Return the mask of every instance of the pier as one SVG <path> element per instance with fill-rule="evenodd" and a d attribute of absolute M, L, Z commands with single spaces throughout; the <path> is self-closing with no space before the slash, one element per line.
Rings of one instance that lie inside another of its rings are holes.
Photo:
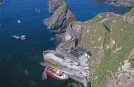
<path fill-rule="evenodd" d="M 86 73 L 85 70 L 89 70 L 88 62 L 90 57 L 87 53 L 86 50 L 82 50 L 82 48 L 77 51 L 78 47 L 78 39 L 79 39 L 75 33 L 72 28 L 72 22 L 67 28 L 65 35 L 65 41 L 61 43 L 60 42 L 56 49 L 57 50 L 52 50 L 44 51 L 43 54 L 44 60 L 55 65 L 60 67 L 60 70 L 67 74 L 70 78 L 82 84 L 83 84 L 84 87 L 90 87 L 89 84 L 88 79 L 91 75 L 91 73 Z M 69 52 L 68 50 L 69 48 L 74 48 Z M 76 56 L 71 53 L 73 50 L 74 54 L 77 54 L 77 56 Z M 70 61 L 65 61 L 68 60 Z"/>
<path fill-rule="evenodd" d="M 62 59 L 56 56 L 55 55 L 56 52 L 53 50 L 48 50 L 50 51 L 45 51 L 43 52 L 43 56 L 46 62 L 47 61 L 51 63 L 60 67 L 60 70 L 67 74 L 70 78 L 82 84 L 83 84 L 84 87 L 89 87 L 88 85 L 88 81 L 87 78 L 89 77 L 82 76 L 81 77 L 80 72 L 82 72 L 86 69 L 88 68 L 78 65 L 80 66 L 75 65 L 75 63 L 68 63 L 63 60 L 65 59 Z"/>

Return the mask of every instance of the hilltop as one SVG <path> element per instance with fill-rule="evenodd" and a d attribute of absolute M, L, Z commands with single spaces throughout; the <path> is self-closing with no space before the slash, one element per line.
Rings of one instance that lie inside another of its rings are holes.
<path fill-rule="evenodd" d="M 77 29 L 78 26 L 81 27 L 81 31 L 82 35 L 81 43 L 84 47 L 86 49 L 92 53 L 92 56 L 89 63 L 90 65 L 90 70 L 92 70 L 93 75 L 90 79 L 89 77 L 89 81 L 91 81 L 92 87 L 120 87 L 132 87 L 132 86 L 134 83 L 134 39 L 134 33 L 133 35 L 134 29 L 134 7 L 131 11 L 123 15 L 120 15 L 112 13 L 103 13 L 98 15 L 92 19 L 83 23 L 74 23 L 73 25 L 73 29 Z"/>

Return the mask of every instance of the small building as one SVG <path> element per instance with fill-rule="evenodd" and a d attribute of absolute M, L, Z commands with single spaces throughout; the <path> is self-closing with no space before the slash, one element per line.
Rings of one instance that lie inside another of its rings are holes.
<path fill-rule="evenodd" d="M 78 47 L 69 53 L 73 54 L 72 55 L 79 58 L 80 56 L 84 55 L 88 58 L 93 55 L 88 51 L 87 51 L 82 47 Z"/>

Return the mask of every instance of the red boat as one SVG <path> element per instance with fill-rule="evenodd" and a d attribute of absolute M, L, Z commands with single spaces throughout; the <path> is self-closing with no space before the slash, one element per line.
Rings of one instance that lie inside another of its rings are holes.
<path fill-rule="evenodd" d="M 45 68 L 45 72 L 50 76 L 56 79 L 57 80 L 65 80 L 69 79 L 68 75 L 67 75 L 63 72 L 59 70 L 58 70 L 51 66 L 48 66 Z"/>

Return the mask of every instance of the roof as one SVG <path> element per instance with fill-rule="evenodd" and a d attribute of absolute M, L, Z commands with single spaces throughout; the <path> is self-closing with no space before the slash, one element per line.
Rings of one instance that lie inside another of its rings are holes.
<path fill-rule="evenodd" d="M 77 48 L 73 51 L 71 53 L 73 56 L 78 57 L 86 52 L 86 50 L 82 48 L 79 47 Z"/>

